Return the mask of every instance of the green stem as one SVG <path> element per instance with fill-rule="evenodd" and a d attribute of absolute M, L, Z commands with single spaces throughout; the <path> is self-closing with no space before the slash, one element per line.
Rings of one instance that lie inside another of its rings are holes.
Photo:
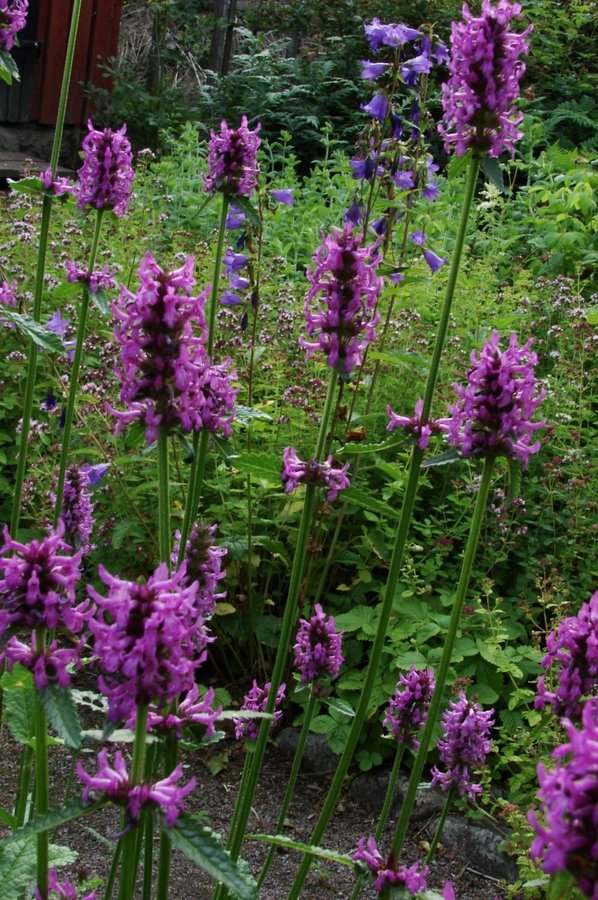
<path fill-rule="evenodd" d="M 326 799 L 310 841 L 311 845 L 319 843 L 334 809 L 361 733 L 368 709 L 379 666 L 403 558 L 418 487 L 419 475 L 424 453 L 416 444 L 412 452 L 403 502 L 381 608 L 380 616 L 361 693 L 345 749 L 340 759 Z M 429 417 L 432 399 L 436 383 L 442 349 L 444 345 L 460 262 L 464 247 L 467 221 L 477 180 L 480 162 L 478 158 L 473 158 L 469 169 L 454 252 L 425 392 L 422 420 Z M 304 856 L 287 900 L 297 900 L 312 863 L 311 856 Z"/>
<path fill-rule="evenodd" d="M 47 728 L 46 714 L 40 697 L 36 691 L 34 705 L 35 761 L 36 816 L 44 815 L 48 810 L 49 804 Z M 48 892 L 49 836 L 47 831 L 37 835 L 37 888 L 42 900 L 46 900 Z M 36 653 L 43 654 L 46 642 L 45 628 L 38 628 L 35 635 Z"/>
<path fill-rule="evenodd" d="M 179 550 L 178 565 L 182 563 L 189 534 L 198 509 L 207 455 L 207 449 L 209 434 L 205 428 L 199 432 L 195 432 L 193 438 L 194 459 L 191 465 L 186 503 L 181 531 Z M 228 197 L 223 193 L 221 213 L 214 266 L 214 272 L 207 321 L 207 339 L 206 348 L 207 354 L 211 358 L 213 351 L 215 336 L 215 327 L 220 277 L 226 232 L 226 220 L 229 204 Z"/>
<path fill-rule="evenodd" d="M 117 873 L 122 853 L 124 838 L 120 837 L 116 845 L 104 893 L 104 900 L 112 900 L 112 896 Z"/>
<path fill-rule="evenodd" d="M 170 872 L 172 852 L 172 844 L 170 838 L 164 829 L 160 836 L 159 859 L 157 882 L 156 900 L 168 900 L 169 896 L 169 888 Z M 166 738 L 165 755 L 164 776 L 167 777 L 173 771 L 177 764 L 178 748 L 178 744 L 175 733 L 171 731 Z"/>
<path fill-rule="evenodd" d="M 308 736 L 317 698 L 312 683 L 308 704 L 305 712 L 305 716 L 287 785 L 274 834 L 282 834 L 287 812 L 293 797 L 303 755 Z M 275 846 L 271 845 L 258 880 L 258 890 L 262 886 L 275 854 L 276 850 Z"/>
<path fill-rule="evenodd" d="M 81 304 L 74 356 L 71 369 L 69 389 L 63 432 L 54 514 L 54 527 L 56 527 L 61 514 L 66 472 L 69 450 L 70 438 L 74 416 L 75 403 L 78 386 L 78 378 L 83 352 L 90 298 L 89 287 L 85 285 L 82 292 Z M 97 209 L 88 266 L 88 274 L 93 273 L 99 242 L 103 214 L 103 210 Z"/>
<path fill-rule="evenodd" d="M 153 845 L 154 816 L 152 812 L 147 811 L 144 826 L 144 862 L 143 879 L 142 900 L 151 900 L 152 886 Z"/>
<path fill-rule="evenodd" d="M 315 503 L 316 485 L 308 484 L 305 491 L 304 503 L 290 577 L 289 588 L 274 667 L 270 681 L 271 685 L 265 712 L 273 713 L 278 689 L 281 683 L 294 626 L 296 622 L 297 604 L 304 571 L 307 546 Z M 265 719 L 260 728 L 253 760 L 244 795 L 238 794 L 233 819 L 235 826 L 229 834 L 228 848 L 234 861 L 238 858 L 243 841 L 250 810 L 262 765 L 270 728 L 270 721 Z M 315 459 L 319 461 L 322 457 L 327 438 L 329 421 L 331 417 L 338 378 L 337 373 L 331 372 L 327 394 L 321 419 L 315 454 Z M 215 897 L 225 897 L 228 891 L 221 886 L 216 891 Z"/>
<path fill-rule="evenodd" d="M 158 434 L 157 450 L 158 460 L 158 520 L 160 562 L 165 562 L 170 570 L 171 564 L 170 556 L 171 552 L 169 476 L 168 435 L 167 430 L 164 426 L 160 426 Z"/>
<path fill-rule="evenodd" d="M 119 895 L 119 900 L 131 900 L 134 895 L 134 891 L 136 875 L 137 847 L 137 830 L 133 828 L 123 837 L 123 860 L 121 872 Z M 140 784 L 143 780 L 145 765 L 148 705 L 138 706 L 136 720 L 134 746 L 130 780 L 131 785 Z"/>
<path fill-rule="evenodd" d="M 17 537 L 21 511 L 22 491 L 26 466 L 29 435 L 35 388 L 38 350 L 34 340 L 29 340 L 27 374 L 16 477 L 14 489 L 10 528 L 13 538 Z M 82 0 L 74 0 L 72 12 L 55 129 L 51 154 L 51 170 L 54 177 L 58 164 L 64 127 L 65 115 Z M 41 319 L 41 309 L 48 238 L 52 209 L 53 195 L 47 192 L 43 198 L 36 272 L 33 293 L 32 317 L 38 323 Z"/>
<path fill-rule="evenodd" d="M 425 864 L 429 865 L 433 858 L 437 847 L 442 836 L 446 821 L 455 793 L 455 788 L 453 784 L 448 791 L 439 821 L 433 839 L 426 857 Z"/>
<path fill-rule="evenodd" d="M 465 551 L 441 660 L 436 673 L 436 684 L 421 737 L 420 744 L 413 766 L 405 796 L 397 823 L 392 848 L 393 858 L 398 859 L 404 842 L 411 812 L 415 799 L 417 788 L 421 778 L 429 747 L 433 730 L 437 719 L 444 691 L 460 617 L 469 582 L 487 502 L 494 462 L 494 456 L 487 456 L 485 461 Z"/>

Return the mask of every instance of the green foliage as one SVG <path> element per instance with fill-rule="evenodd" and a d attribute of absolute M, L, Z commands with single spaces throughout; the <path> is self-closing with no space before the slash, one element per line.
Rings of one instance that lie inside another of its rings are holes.
<path fill-rule="evenodd" d="M 36 866 L 36 844 L 34 839 L 22 839 L 14 843 L 0 842 L 0 894 L 4 900 L 21 900 L 24 890 L 35 880 Z M 71 864 L 77 859 L 77 853 L 64 846 L 49 845 L 49 863 L 51 867 L 58 868 Z"/>
<path fill-rule="evenodd" d="M 19 665 L 15 665 L 11 672 L 4 672 L 0 681 L 2 690 L 5 718 L 13 737 L 18 743 L 30 745 L 33 733 L 35 693 L 33 687 L 33 679 L 31 673 Z"/>
<path fill-rule="evenodd" d="M 81 747 L 81 729 L 74 700 L 68 688 L 62 688 L 54 684 L 50 684 L 40 693 L 40 698 L 50 722 L 59 736 L 69 748 L 76 750 Z"/>

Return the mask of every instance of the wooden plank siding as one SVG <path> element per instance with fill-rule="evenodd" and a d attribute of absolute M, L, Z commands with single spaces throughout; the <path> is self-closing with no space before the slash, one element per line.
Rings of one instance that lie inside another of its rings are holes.
<path fill-rule="evenodd" d="M 35 0 L 39 5 L 35 27 L 35 39 L 41 43 L 41 53 L 30 53 L 20 67 L 22 83 L 0 92 L 0 122 L 35 122 L 50 126 L 56 120 L 73 0 Z M 123 0 L 83 0 L 66 114 L 66 124 L 78 125 L 85 122 L 91 113 L 91 103 L 84 95 L 84 88 L 90 82 L 99 87 L 109 84 L 100 67 L 101 60 L 116 55 Z M 26 52 L 24 48 L 16 52 L 21 55 Z"/>

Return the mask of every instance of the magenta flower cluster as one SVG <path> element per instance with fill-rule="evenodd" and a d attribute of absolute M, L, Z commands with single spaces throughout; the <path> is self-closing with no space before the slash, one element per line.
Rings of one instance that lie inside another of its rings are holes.
<path fill-rule="evenodd" d="M 213 708 L 215 694 L 214 689 L 210 687 L 200 701 L 199 696 L 199 690 L 197 684 L 194 685 L 177 705 L 176 712 L 168 711 L 162 714 L 150 708 L 148 712 L 148 731 L 156 731 L 160 733 L 174 732 L 179 740 L 186 726 L 194 726 L 204 728 L 205 737 L 212 737 L 215 732 L 215 723 L 219 718 L 222 712 L 222 707 Z M 134 728 L 135 714 L 130 719 L 130 727 Z"/>
<path fill-rule="evenodd" d="M 342 632 L 336 632 L 334 618 L 325 614 L 320 604 L 315 604 L 315 613 L 309 620 L 301 619 L 294 647 L 295 658 L 294 663 L 300 675 L 300 681 L 304 683 L 321 680 L 328 677 L 337 678 L 344 659 L 341 653 Z"/>
<path fill-rule="evenodd" d="M 53 176 L 51 167 L 47 167 L 39 176 L 44 190 L 49 192 L 55 196 L 58 197 L 68 194 L 75 194 L 75 186 L 68 178 L 61 176 Z"/>
<path fill-rule="evenodd" d="M 82 142 L 83 163 L 78 172 L 78 184 L 76 189 L 77 205 L 84 210 L 89 207 L 99 210 L 111 210 L 119 217 L 124 216 L 131 198 L 134 173 L 131 165 L 132 159 L 131 145 L 126 135 L 126 124 L 116 131 L 107 128 L 102 131 L 96 130 L 90 120 L 88 124 L 89 132 Z"/>
<path fill-rule="evenodd" d="M 207 645 L 211 639 L 196 606 L 197 584 L 184 586 L 185 573 L 184 566 L 170 576 L 166 564 L 162 563 L 146 582 L 129 582 L 113 576 L 100 564 L 99 575 L 110 590 L 105 598 L 89 585 L 88 592 L 98 605 L 98 612 L 88 625 L 94 637 L 94 652 L 104 673 L 99 680 L 100 689 L 108 697 L 110 721 L 128 720 L 137 706 L 155 704 L 159 709 L 193 687 L 195 671 L 205 658 Z"/>
<path fill-rule="evenodd" d="M 537 770 L 540 784 L 539 798 L 542 804 L 539 816 L 533 809 L 527 816 L 536 833 L 531 849 L 531 858 L 541 862 L 544 872 L 551 875 L 566 870 L 574 877 L 581 891 L 592 900 L 598 899 L 598 699 L 586 701 L 583 711 L 579 730 L 570 722 L 565 722 L 569 741 L 555 749 L 552 755 L 558 762 L 550 771 L 540 763 Z"/>
<path fill-rule="evenodd" d="M 328 364 L 346 378 L 361 361 L 363 351 L 375 337 L 375 328 L 380 318 L 376 309 L 379 294 L 383 285 L 383 278 L 375 273 L 380 260 L 375 245 L 363 245 L 363 236 L 353 232 L 351 223 L 347 222 L 342 230 L 336 229 L 324 239 L 314 256 L 315 268 L 306 274 L 311 286 L 305 301 L 306 331 L 311 340 L 299 337 L 300 343 L 310 354 L 319 349 L 326 355 Z M 318 299 L 321 307 L 312 312 L 312 302 Z"/>
<path fill-rule="evenodd" d="M 211 132 L 208 157 L 208 173 L 204 178 L 204 188 L 209 193 L 220 191 L 230 197 L 249 197 L 256 186 L 258 177 L 257 154 L 261 141 L 258 135 L 260 124 L 253 132 L 248 128 L 247 117 L 243 115 L 239 129 L 230 129 L 226 122 L 222 121 L 219 133 Z"/>
<path fill-rule="evenodd" d="M 76 262 L 66 261 L 65 266 L 67 273 L 67 281 L 70 283 L 80 283 L 87 286 L 90 294 L 96 294 L 101 290 L 113 290 L 116 286 L 115 275 L 118 268 L 107 265 L 100 270 L 93 272 L 89 272 L 86 267 Z"/>
<path fill-rule="evenodd" d="M 14 47 L 16 34 L 25 27 L 28 8 L 28 0 L 0 0 L 0 50 L 9 51 Z"/>
<path fill-rule="evenodd" d="M 119 324 L 115 329 L 115 337 L 120 345 L 121 400 L 129 407 L 124 411 L 113 411 L 118 420 L 116 431 L 124 429 L 131 421 L 140 420 L 146 425 L 146 439 L 148 444 L 157 438 L 160 427 L 170 430 L 179 425 L 185 432 L 198 431 L 204 428 L 230 436 L 236 392 L 231 385 L 231 375 L 225 365 L 211 365 L 204 346 L 206 336 L 204 311 L 207 289 L 198 297 L 191 296 L 195 281 L 193 275 L 194 257 L 188 256 L 182 267 L 171 272 L 162 270 L 148 251 L 139 268 L 141 286 L 135 295 L 123 287 L 112 307 Z"/>
<path fill-rule="evenodd" d="M 47 898 L 43 898 L 38 888 L 35 888 L 34 895 L 34 900 L 79 900 L 77 889 L 68 877 L 59 882 L 56 870 L 52 868 L 48 873 L 48 891 Z M 83 895 L 80 900 L 96 900 L 96 891 L 94 890 Z"/>
<path fill-rule="evenodd" d="M 184 554 L 185 570 L 185 584 L 189 585 L 195 582 L 197 586 L 196 606 L 200 615 L 206 618 L 213 615 L 217 601 L 227 596 L 225 592 L 218 592 L 217 587 L 218 583 L 226 576 L 226 572 L 223 568 L 222 563 L 227 554 L 227 550 L 219 546 L 213 541 L 217 526 L 197 523 L 191 529 Z M 178 559 L 178 541 L 173 552 L 173 563 Z"/>
<path fill-rule="evenodd" d="M 333 457 L 329 456 L 326 461 L 319 463 L 314 459 L 305 462 L 299 458 L 295 449 L 291 447 L 286 447 L 283 452 L 283 466 L 281 477 L 285 493 L 292 493 L 301 484 L 312 484 L 327 488 L 326 500 L 333 502 L 338 496 L 340 491 L 350 486 L 350 481 L 346 474 L 348 469 L 349 462 L 341 467 L 333 465 Z"/>
<path fill-rule="evenodd" d="M 533 422 L 532 418 L 546 393 L 538 389 L 534 371 L 538 356 L 530 350 L 532 339 L 520 348 L 516 334 L 511 334 L 508 347 L 501 351 L 498 332 L 495 330 L 478 355 L 474 350 L 470 357 L 472 365 L 466 386 L 455 384 L 454 388 L 460 399 L 449 411 L 452 415 L 447 427 L 449 443 L 457 447 L 463 457 L 493 454 L 516 458 L 526 467 L 531 455 L 540 450 L 540 441 L 530 442 L 534 433 L 544 425 L 544 421 Z"/>
<path fill-rule="evenodd" d="M 356 852 L 352 856 L 353 861 L 364 863 L 375 877 L 373 888 L 379 893 L 393 887 L 404 890 L 413 895 L 420 893 L 427 889 L 426 877 L 428 873 L 428 866 L 420 870 L 416 863 L 408 867 L 394 864 L 390 859 L 384 859 L 381 854 L 373 837 L 360 838 Z"/>
<path fill-rule="evenodd" d="M 542 665 L 548 672 L 539 679 L 535 707 L 541 708 L 548 704 L 555 715 L 576 721 L 580 720 L 584 702 L 588 697 L 598 695 L 598 590 L 592 596 L 588 602 L 583 604 L 578 614 L 564 619 L 555 631 L 548 634 L 546 642 L 547 652 L 542 661 Z M 556 682 L 554 690 L 548 690 L 547 685 L 548 677 Z"/>
<path fill-rule="evenodd" d="M 390 406 L 387 406 L 387 413 L 389 417 L 388 431 L 392 432 L 398 427 L 403 428 L 405 432 L 415 438 L 420 449 L 424 450 L 428 447 L 430 439 L 433 435 L 439 435 L 447 431 L 448 419 L 434 419 L 430 417 L 425 422 L 422 418 L 423 404 L 423 397 L 417 401 L 415 408 L 414 413 L 411 417 L 396 415 Z"/>
<path fill-rule="evenodd" d="M 254 679 L 251 690 L 245 695 L 241 709 L 246 711 L 259 712 L 265 712 L 272 683 L 268 682 L 261 688 Z M 236 739 L 240 740 L 245 737 L 250 740 L 256 740 L 259 734 L 261 719 L 240 718 L 233 718 Z M 277 692 L 271 728 L 275 726 L 282 716 L 282 711 L 275 708 L 281 705 L 286 693 L 286 684 L 281 684 Z"/>
<path fill-rule="evenodd" d="M 482 784 L 472 782 L 474 772 L 484 765 L 487 755 L 492 751 L 492 743 L 488 735 L 493 724 L 493 710 L 483 711 L 477 703 L 468 700 L 461 690 L 458 701 L 450 703 L 442 718 L 443 736 L 437 743 L 444 772 L 437 765 L 432 768 L 432 784 L 440 784 L 444 791 L 456 788 L 460 796 L 467 795 L 472 801 L 482 792 Z"/>
<path fill-rule="evenodd" d="M 10 308 L 15 308 L 17 305 L 17 296 L 16 298 L 17 283 L 15 279 L 10 283 L 4 280 L 0 282 L 0 305 Z"/>
<path fill-rule="evenodd" d="M 401 674 L 399 678 L 394 696 L 389 700 L 389 707 L 382 723 L 391 736 L 399 743 L 416 749 L 420 746 L 416 735 L 424 726 L 435 686 L 434 671 L 427 669 L 418 670 L 412 665 L 407 675 Z"/>
<path fill-rule="evenodd" d="M 517 127 L 523 115 L 515 107 L 525 66 L 520 57 L 528 52 L 529 44 L 526 39 L 531 30 L 531 26 L 521 33 L 510 32 L 508 28 L 511 20 L 520 16 L 521 4 L 500 0 L 495 7 L 487 0 L 483 0 L 481 17 L 474 17 L 464 3 L 462 22 L 453 22 L 451 35 L 450 78 L 442 87 L 442 97 L 445 125 L 438 126 L 448 152 L 454 147 L 457 156 L 463 156 L 470 148 L 476 153 L 497 157 L 506 149 L 513 155 L 515 143 L 522 136 Z"/>
<path fill-rule="evenodd" d="M 104 798 L 124 808 L 126 817 L 126 831 L 138 824 L 141 813 L 145 809 L 158 808 L 163 816 L 167 825 L 172 827 L 183 810 L 186 796 L 194 789 L 196 781 L 194 777 L 185 785 L 179 785 L 183 774 L 183 768 L 181 763 L 165 778 L 159 782 L 132 784 L 122 751 L 116 750 L 113 765 L 109 762 L 107 750 L 104 748 L 97 754 L 98 770 L 95 775 L 89 775 L 79 762 L 77 766 L 77 773 L 84 787 L 83 792 L 83 802 L 91 802 Z"/>
<path fill-rule="evenodd" d="M 5 527 L 4 532 L 5 545 L 0 549 L 0 572 L 4 573 L 0 580 L 0 639 L 9 628 L 22 629 L 32 633 L 30 646 L 26 644 L 15 635 L 11 636 L 0 652 L 0 661 L 4 661 L 9 669 L 18 662 L 32 672 L 37 690 L 44 690 L 51 682 L 65 688 L 70 680 L 70 665 L 78 666 L 84 640 L 73 647 L 60 649 L 55 639 L 42 650 L 36 644 L 35 629 L 55 630 L 61 627 L 75 634 L 80 632 L 90 615 L 90 602 L 76 603 L 76 588 L 80 578 L 81 550 L 73 554 L 72 549 L 64 540 L 64 523 L 59 519 L 59 527 L 45 538 L 24 544 L 12 539 Z"/>

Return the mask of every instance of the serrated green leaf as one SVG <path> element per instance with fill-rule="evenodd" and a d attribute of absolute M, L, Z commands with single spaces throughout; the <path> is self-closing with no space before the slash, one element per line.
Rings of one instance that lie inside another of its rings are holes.
<path fill-rule="evenodd" d="M 428 468 L 453 464 L 462 460 L 456 448 L 451 448 L 443 453 L 431 458 L 425 459 L 422 463 L 422 468 Z"/>
<path fill-rule="evenodd" d="M 336 629 L 348 633 L 359 631 L 372 624 L 374 620 L 379 615 L 379 611 L 378 607 L 371 607 L 360 605 L 345 613 L 334 616 L 335 625 Z"/>
<path fill-rule="evenodd" d="M 27 839 L 31 836 L 53 830 L 81 816 L 89 814 L 105 805 L 107 801 L 103 799 L 93 803 L 84 803 L 81 798 L 77 797 L 61 807 L 51 810 L 44 814 L 36 817 L 21 827 L 12 832 L 4 838 L 0 848 L 5 843 L 10 843 Z"/>
<path fill-rule="evenodd" d="M 51 683 L 45 690 L 40 693 L 40 698 L 50 722 L 60 738 L 62 738 L 67 746 L 73 749 L 79 749 L 81 745 L 81 729 L 75 704 L 69 689 L 60 687 Z"/>
<path fill-rule="evenodd" d="M 6 84 L 10 85 L 13 80 L 20 81 L 20 77 L 18 69 L 14 60 L 10 53 L 3 49 L 0 52 L 0 77 Z"/>
<path fill-rule="evenodd" d="M 8 725 L 15 740 L 22 744 L 30 744 L 33 733 L 35 695 L 31 673 L 26 670 L 21 666 L 15 666 L 12 671 L 3 673 L 1 684 L 4 694 L 5 714 Z"/>
<path fill-rule="evenodd" d="M 237 422 L 245 425 L 249 423 L 253 420 L 261 420 L 271 422 L 273 421 L 273 417 L 268 413 L 258 408 L 236 405 L 235 408 L 235 417 Z"/>
<path fill-rule="evenodd" d="M 371 360 L 378 361 L 394 366 L 402 368 L 412 368 L 415 366 L 423 370 L 427 370 L 430 364 L 428 359 L 418 354 L 407 351 L 395 351 L 391 352 L 371 351 L 368 355 Z"/>
<path fill-rule="evenodd" d="M 505 194 L 510 193 L 505 185 L 501 168 L 498 159 L 485 156 L 482 160 L 481 165 L 482 172 L 488 179 L 501 193 Z"/>
<path fill-rule="evenodd" d="M 89 292 L 92 304 L 98 309 L 103 316 L 107 316 L 110 311 L 110 306 L 108 297 L 106 293 L 103 289 L 98 289 L 95 293 Z"/>
<path fill-rule="evenodd" d="M 355 711 L 351 705 L 339 698 L 330 698 L 324 701 L 328 707 L 336 710 L 340 713 L 351 718 L 355 716 Z"/>
<path fill-rule="evenodd" d="M 2 313 L 3 317 L 11 321 L 15 326 L 18 331 L 34 341 L 40 347 L 51 352 L 64 352 L 64 347 L 60 337 L 27 315 L 19 313 L 12 309 L 3 308 Z"/>
<path fill-rule="evenodd" d="M 316 857 L 351 867 L 355 867 L 355 863 L 350 855 L 317 846 L 308 845 L 294 840 L 282 835 L 271 835 L 259 834 L 247 834 L 248 840 L 256 840 L 295 850 L 304 854 Z"/>
<path fill-rule="evenodd" d="M 42 180 L 37 176 L 27 176 L 18 180 L 8 179 L 12 190 L 23 193 L 30 194 L 40 193 L 44 190 Z"/>
<path fill-rule="evenodd" d="M 220 837 L 206 825 L 193 820 L 190 816 L 183 814 L 178 818 L 174 828 L 165 828 L 174 848 L 182 852 L 192 861 L 211 876 L 215 881 L 220 882 L 240 896 L 244 900 L 252 900 L 258 896 L 256 883 L 248 874 L 242 873 L 225 848 Z"/>
<path fill-rule="evenodd" d="M 25 890 L 34 879 L 36 874 L 37 846 L 32 834 L 30 838 L 18 840 L 17 842 L 5 840 L 0 844 L 0 897 L 4 900 L 21 900 Z M 49 866 L 56 868 L 71 864 L 76 861 L 78 854 L 70 848 L 58 845 L 49 845 Z"/>
<path fill-rule="evenodd" d="M 280 482 L 282 467 L 282 458 L 268 453 L 253 452 L 249 453 L 242 453 L 231 458 L 230 463 L 238 470 L 275 483 Z"/>
<path fill-rule="evenodd" d="M 361 490 L 352 487 L 343 491 L 342 495 L 343 499 L 369 510 L 378 514 L 396 519 L 400 517 L 400 510 L 396 509 Z"/>

